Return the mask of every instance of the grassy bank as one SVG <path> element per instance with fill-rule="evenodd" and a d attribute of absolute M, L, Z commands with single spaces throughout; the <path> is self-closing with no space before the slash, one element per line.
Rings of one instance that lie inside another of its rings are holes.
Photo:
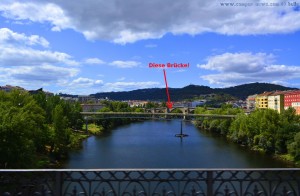
<path fill-rule="evenodd" d="M 92 124 L 88 124 L 88 133 L 92 135 L 101 135 L 99 134 L 103 133 L 104 129 L 103 127 L 95 124 L 96 123 L 90 123 Z M 86 130 L 86 125 L 84 125 L 83 128 L 83 130 Z"/>

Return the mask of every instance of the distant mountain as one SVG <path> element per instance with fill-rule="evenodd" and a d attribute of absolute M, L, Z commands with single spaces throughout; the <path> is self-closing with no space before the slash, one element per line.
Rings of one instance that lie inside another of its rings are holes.
<path fill-rule="evenodd" d="M 291 88 L 273 84 L 265 83 L 251 83 L 249 84 L 245 84 L 227 88 L 211 88 L 207 86 L 191 85 L 181 88 L 169 88 L 170 97 L 172 101 L 178 101 L 186 99 L 191 99 L 202 95 L 213 94 L 227 94 L 235 97 L 239 99 L 244 99 L 249 95 L 262 93 L 266 91 L 274 91 L 293 90 L 297 88 Z M 148 89 L 140 89 L 131 91 L 115 92 L 107 92 L 92 94 L 97 98 L 103 98 L 107 97 L 113 100 L 158 100 L 163 101 L 161 100 L 166 100 L 166 92 L 165 88 L 152 88 Z"/>
<path fill-rule="evenodd" d="M 268 91 L 275 91 L 296 90 L 297 88 L 284 87 L 284 86 L 274 84 L 266 83 L 248 83 L 250 84 L 245 84 L 227 88 L 219 89 L 220 91 L 224 93 L 229 94 L 240 99 L 246 99 L 249 95 L 258 94 Z"/>
<path fill-rule="evenodd" d="M 140 89 L 131 91 L 115 92 L 107 92 L 92 94 L 97 98 L 103 98 L 108 97 L 109 99 L 116 100 L 150 100 L 155 101 L 153 100 L 161 101 L 166 100 L 166 89 L 164 88 L 152 88 L 148 89 Z M 190 85 L 182 88 L 169 88 L 169 90 L 170 96 L 172 101 L 176 101 L 196 97 L 200 95 L 207 94 L 211 94 L 216 92 L 212 88 L 205 86 Z"/>

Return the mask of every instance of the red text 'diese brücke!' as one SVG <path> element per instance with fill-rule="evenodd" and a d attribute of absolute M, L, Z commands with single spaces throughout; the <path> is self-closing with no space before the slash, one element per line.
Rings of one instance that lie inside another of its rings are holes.
<path fill-rule="evenodd" d="M 189 66 L 189 63 L 149 63 L 149 68 L 189 68 L 190 64 Z"/>

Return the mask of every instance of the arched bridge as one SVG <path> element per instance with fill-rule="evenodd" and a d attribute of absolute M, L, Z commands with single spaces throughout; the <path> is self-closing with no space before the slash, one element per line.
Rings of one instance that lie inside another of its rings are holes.
<path fill-rule="evenodd" d="M 194 113 L 194 112 L 196 108 L 197 107 L 192 107 L 178 106 L 174 106 L 172 109 L 168 110 L 168 108 L 164 107 L 157 108 L 153 108 L 145 109 L 145 112 L 156 113 L 168 113 L 168 111 L 171 112 L 177 109 L 178 111 L 178 109 L 183 113 L 185 114 Z M 206 108 L 209 110 L 213 110 L 217 108 L 215 108 Z"/>
<path fill-rule="evenodd" d="M 166 113 L 171 112 L 177 109 L 178 109 L 183 113 L 193 113 L 195 109 L 195 107 L 173 107 L 173 108 L 169 110 L 169 109 L 165 107 L 160 107 L 162 108 L 153 108 L 145 109 L 145 112 L 154 113 Z"/>
<path fill-rule="evenodd" d="M 81 112 L 82 116 L 89 117 L 89 119 L 100 119 L 119 118 L 142 118 L 147 119 L 156 118 L 160 118 L 177 117 L 185 119 L 186 117 L 193 118 L 193 119 L 197 117 L 217 118 L 234 118 L 237 116 L 235 115 L 228 115 L 208 114 L 196 114 L 176 113 L 151 113 L 143 112 L 145 113 L 135 112 Z"/>

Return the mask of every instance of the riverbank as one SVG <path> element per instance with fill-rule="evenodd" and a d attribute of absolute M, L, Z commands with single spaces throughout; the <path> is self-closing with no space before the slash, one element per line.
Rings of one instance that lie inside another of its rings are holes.
<path fill-rule="evenodd" d="M 211 111 L 204 108 L 196 108 L 195 113 L 198 114 L 233 114 L 237 117 L 229 119 L 198 118 L 195 124 L 199 127 L 206 129 L 213 133 L 221 135 L 225 137 L 229 140 L 255 151 L 262 152 L 270 156 L 273 156 L 282 161 L 291 162 L 296 166 L 299 167 L 297 162 L 300 160 L 300 150 L 299 152 L 300 144 L 300 117 L 296 115 L 295 110 L 290 108 L 279 114 L 278 112 L 270 109 L 258 109 L 247 115 L 242 111 L 236 110 L 227 104 L 218 109 Z"/>
<path fill-rule="evenodd" d="M 201 126 L 197 126 L 197 122 L 195 121 L 193 121 L 194 126 L 199 128 L 201 130 L 209 134 L 214 136 L 212 137 L 219 137 L 223 138 L 227 142 L 233 143 L 238 145 L 244 149 L 245 149 L 252 152 L 261 154 L 265 156 L 269 156 L 273 158 L 274 160 L 278 161 L 283 162 L 290 168 L 300 168 L 300 161 L 295 161 L 293 157 L 289 154 L 267 154 L 262 148 L 258 148 L 257 146 L 252 147 L 239 143 L 236 142 L 229 137 L 225 135 L 220 134 L 216 132 L 212 132 L 207 128 Z"/>
<path fill-rule="evenodd" d="M 294 161 L 293 157 L 291 155 L 287 154 L 283 154 L 281 155 L 273 155 L 274 159 L 286 162 L 286 163 L 292 167 L 296 168 L 300 168 L 300 161 Z"/>
<path fill-rule="evenodd" d="M 68 155 L 64 156 L 59 159 L 55 158 L 53 154 L 52 156 L 50 153 L 50 151 L 48 155 L 38 155 L 37 158 L 37 168 L 39 169 L 43 169 L 47 168 L 48 169 L 58 169 L 62 168 L 63 162 L 69 158 Z M 71 136 L 72 138 L 71 142 L 72 141 L 69 145 L 69 151 L 74 150 L 81 149 L 82 147 L 82 142 L 88 138 L 92 135 L 90 132 L 88 134 L 86 131 L 80 130 L 81 131 L 72 132 Z M 50 148 L 49 146 L 48 149 Z"/>

